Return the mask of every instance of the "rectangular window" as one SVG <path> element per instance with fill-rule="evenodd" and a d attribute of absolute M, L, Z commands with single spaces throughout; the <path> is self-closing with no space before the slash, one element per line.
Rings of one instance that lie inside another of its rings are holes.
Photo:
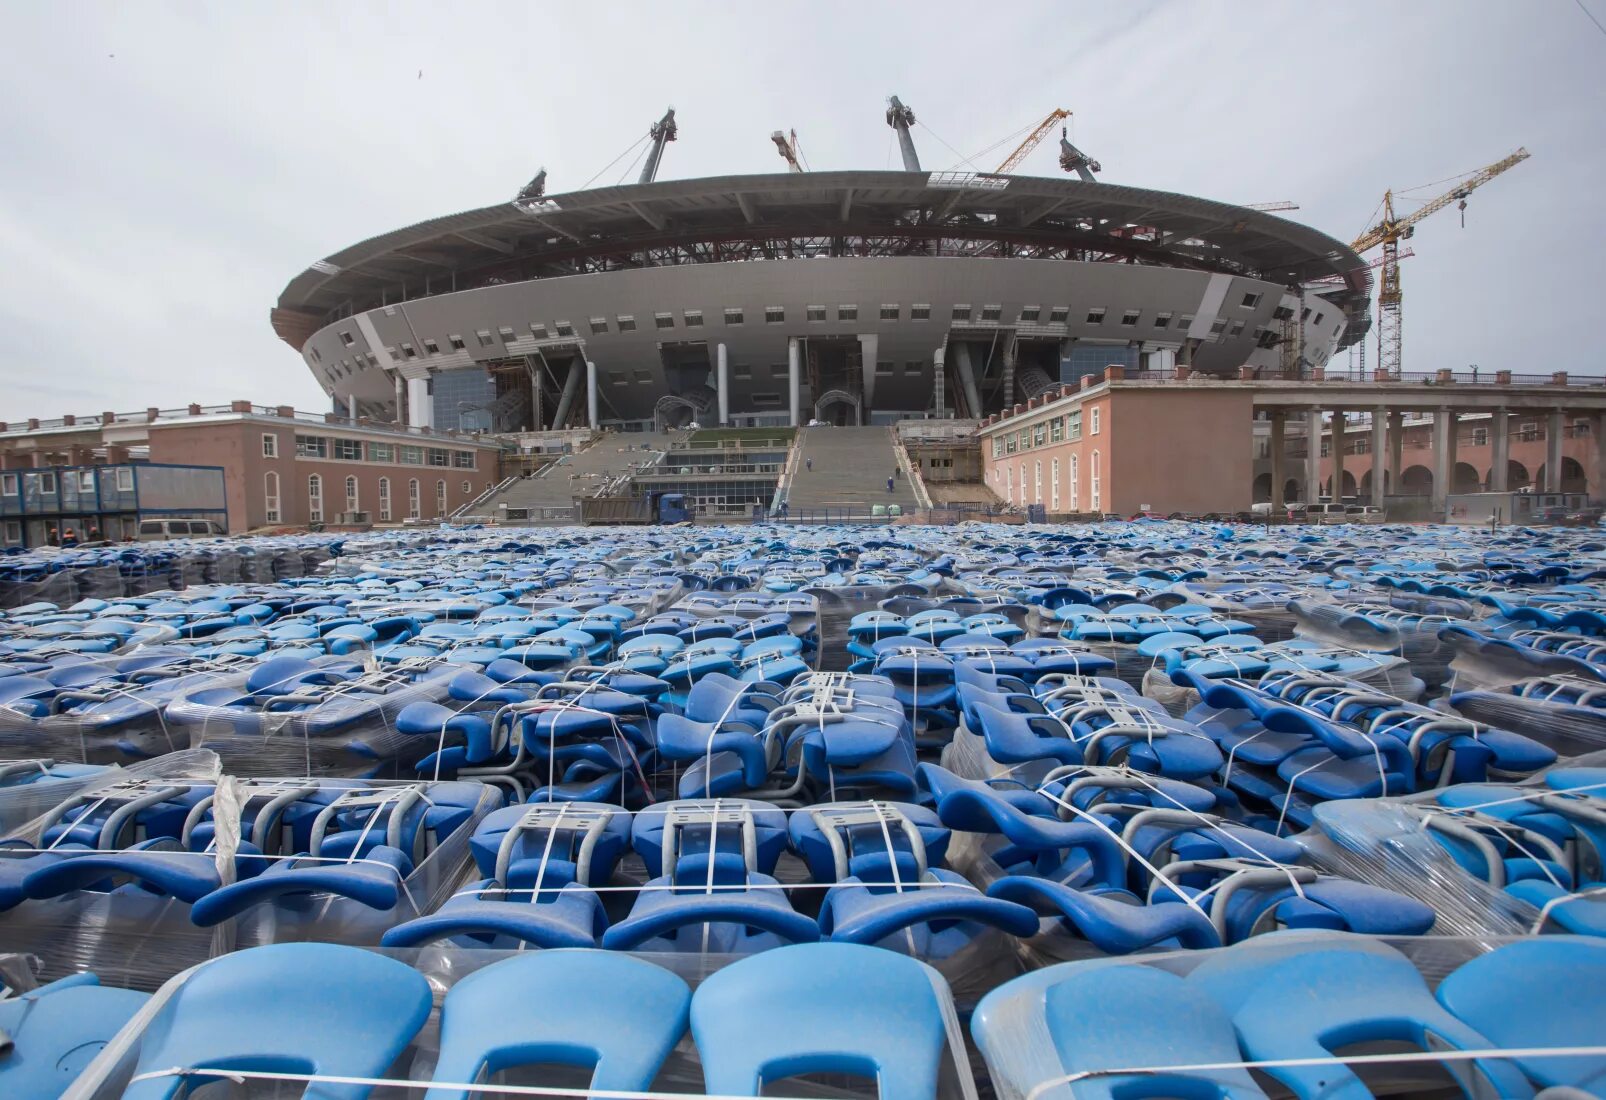
<path fill-rule="evenodd" d="M 1090 410 L 1089 427 L 1089 435 L 1096 435 L 1100 434 L 1101 408 L 1096 406 Z"/>
<path fill-rule="evenodd" d="M 1069 306 L 1062 306 L 1060 307 L 1052 307 L 1050 313 L 1049 322 L 1053 324 L 1065 324 L 1068 318 Z"/>
<path fill-rule="evenodd" d="M 904 365 L 904 374 L 907 376 L 918 376 L 922 371 L 923 363 L 919 361 L 907 361 Z"/>
<path fill-rule="evenodd" d="M 449 338 L 449 343 L 454 350 L 461 351 L 466 349 L 466 344 L 462 335 L 451 335 Z"/>
<path fill-rule="evenodd" d="M 1233 323 L 1228 333 L 1229 338 L 1238 338 L 1242 333 L 1245 327 L 1245 322 L 1238 321 Z"/>
<path fill-rule="evenodd" d="M 1037 323 L 1040 313 L 1040 307 L 1035 305 L 1022 307 L 1020 311 L 1018 321 L 1022 323 Z"/>
<path fill-rule="evenodd" d="M 924 321 L 929 319 L 930 315 L 930 306 L 926 304 L 915 304 L 911 306 L 910 317 L 911 321 Z"/>
<path fill-rule="evenodd" d="M 958 322 L 969 323 L 972 318 L 972 306 L 968 304 L 957 304 L 952 307 L 951 317 L 953 321 Z"/>
<path fill-rule="evenodd" d="M 57 492 L 57 484 L 55 472 L 44 472 L 39 475 L 39 489 L 42 494 L 53 494 Z"/>
<path fill-rule="evenodd" d="M 519 338 L 513 329 L 508 326 L 503 326 L 498 329 L 498 335 L 503 343 L 510 343 L 515 341 Z"/>
<path fill-rule="evenodd" d="M 362 444 L 359 440 L 343 439 L 336 438 L 333 442 L 333 457 L 338 460 L 351 461 L 360 461 L 362 457 Z"/>
<path fill-rule="evenodd" d="M 755 407 L 779 408 L 783 401 L 780 393 L 753 393 L 750 400 Z"/>
<path fill-rule="evenodd" d="M 851 322 L 858 320 L 858 310 L 856 305 L 839 305 L 837 308 L 837 320 L 840 322 Z"/>
<path fill-rule="evenodd" d="M 590 330 L 593 335 L 605 334 L 609 332 L 609 326 L 606 317 L 590 317 L 589 322 Z"/>
<path fill-rule="evenodd" d="M 733 376 L 736 380 L 750 380 L 752 376 L 752 369 L 750 365 L 737 365 L 732 368 Z"/>
<path fill-rule="evenodd" d="M 806 320 L 810 322 L 824 322 L 827 318 L 827 313 L 826 308 L 822 305 L 810 305 L 806 307 Z"/>
<path fill-rule="evenodd" d="M 1310 317 L 1311 310 L 1308 306 L 1301 311 L 1300 319 L 1302 323 Z"/>
<path fill-rule="evenodd" d="M 566 338 L 574 336 L 573 326 L 568 321 L 557 321 L 554 325 L 556 336 Z"/>
<path fill-rule="evenodd" d="M 5 540 L 9 543 L 19 543 L 22 537 L 21 522 L 14 520 L 8 520 L 5 524 Z"/>
<path fill-rule="evenodd" d="M 652 372 L 645 370 L 638 369 L 633 372 L 635 381 L 641 384 L 651 384 L 653 380 Z"/>
<path fill-rule="evenodd" d="M 268 458 L 275 458 L 278 456 L 277 445 L 277 437 L 275 434 L 265 433 L 261 436 L 262 442 L 262 456 Z"/>
<path fill-rule="evenodd" d="M 1223 318 L 1219 318 L 1212 322 L 1210 329 L 1211 335 L 1220 335 L 1225 329 L 1228 322 Z"/>
<path fill-rule="evenodd" d="M 894 372 L 894 363 L 889 361 L 882 361 L 877 363 L 876 372 L 877 376 L 891 376 Z"/>
<path fill-rule="evenodd" d="M 315 436 L 305 436 L 297 434 L 296 439 L 296 453 L 298 458 L 328 458 L 328 442 L 326 438 Z"/>
<path fill-rule="evenodd" d="M 656 329 L 671 329 L 674 325 L 673 313 L 663 312 L 659 312 L 654 315 Z"/>
<path fill-rule="evenodd" d="M 1049 441 L 1053 443 L 1062 442 L 1064 433 L 1064 420 L 1060 417 L 1056 417 L 1049 424 Z"/>
<path fill-rule="evenodd" d="M 1019 432 L 1009 432 L 1005 438 L 1005 447 L 1006 453 L 1013 454 L 1018 450 L 1019 442 Z"/>
<path fill-rule="evenodd" d="M 1104 308 L 1096 308 L 1089 311 L 1086 318 L 1086 323 L 1090 325 L 1098 325 L 1103 323 L 1106 311 Z"/>
<path fill-rule="evenodd" d="M 1001 456 L 1004 452 L 1004 442 L 1002 434 L 995 434 L 992 438 L 992 455 L 996 458 Z"/>
<path fill-rule="evenodd" d="M 424 339 L 423 343 L 426 353 L 430 355 L 438 355 L 440 351 L 438 343 L 432 339 Z"/>
<path fill-rule="evenodd" d="M 1001 305 L 983 305 L 981 316 L 982 322 L 998 322 L 1001 318 Z"/>
<path fill-rule="evenodd" d="M 115 473 L 115 487 L 118 492 L 132 492 L 134 488 L 134 470 L 129 467 L 118 467 Z"/>
<path fill-rule="evenodd" d="M 785 319 L 785 311 L 783 307 L 775 306 L 770 306 L 765 308 L 765 322 L 769 324 L 784 323 Z"/>
<path fill-rule="evenodd" d="M 393 462 L 395 457 L 394 446 L 388 443 L 369 443 L 368 448 L 369 461 L 376 462 Z"/>
<path fill-rule="evenodd" d="M 1316 314 L 1315 319 L 1313 323 L 1318 326 L 1322 324 L 1325 314 L 1319 310 Z"/>
<path fill-rule="evenodd" d="M 548 338 L 549 334 L 546 324 L 532 321 L 529 326 L 531 332 L 532 338 L 539 340 L 543 340 Z"/>
<path fill-rule="evenodd" d="M 1244 293 L 1241 305 L 1244 308 L 1255 308 L 1259 303 L 1261 296 L 1259 293 Z"/>
<path fill-rule="evenodd" d="M 403 343 L 401 346 L 403 356 L 408 359 L 413 359 L 417 358 L 417 352 L 411 343 Z"/>
<path fill-rule="evenodd" d="M 407 446 L 405 445 L 401 447 L 401 460 L 403 464 L 414 465 L 423 465 L 423 448 L 416 446 Z"/>
<path fill-rule="evenodd" d="M 704 322 L 703 319 L 703 313 L 699 310 L 688 310 L 683 312 L 683 318 L 684 322 L 687 327 L 702 327 Z"/>
<path fill-rule="evenodd" d="M 617 320 L 618 332 L 627 332 L 636 330 L 636 323 L 633 315 L 618 315 Z"/>
<path fill-rule="evenodd" d="M 900 306 L 896 304 L 881 304 L 879 315 L 882 321 L 898 321 L 900 318 Z"/>
<path fill-rule="evenodd" d="M 1040 423 L 1033 427 L 1033 447 L 1043 446 L 1046 441 L 1046 424 Z"/>
<path fill-rule="evenodd" d="M 478 342 L 481 347 L 490 347 L 495 343 L 494 338 L 489 330 L 479 330 L 476 334 Z"/>
<path fill-rule="evenodd" d="M 627 384 L 628 379 L 623 371 L 607 371 L 609 385 L 622 385 Z"/>
<path fill-rule="evenodd" d="M 1172 314 L 1168 312 L 1162 312 L 1157 314 L 1153 323 L 1155 328 L 1163 329 L 1169 326 Z"/>
<path fill-rule="evenodd" d="M 1280 321 L 1285 321 L 1291 319 L 1293 315 L 1291 308 L 1284 306 L 1280 306 L 1274 310 L 1272 315 L 1273 319 Z"/>
<path fill-rule="evenodd" d="M 452 457 L 453 467 L 460 469 L 474 469 L 476 464 L 475 461 L 475 452 L 471 451 L 452 451 Z"/>
<path fill-rule="evenodd" d="M 339 336 L 344 346 L 350 347 L 354 345 L 354 338 L 351 332 L 343 330 L 339 332 Z"/>
<path fill-rule="evenodd" d="M 1484 428 L 1474 428 L 1472 434 L 1472 442 L 1474 446 L 1482 447 L 1488 445 L 1488 429 Z"/>
<path fill-rule="evenodd" d="M 1067 428 L 1067 438 L 1072 441 L 1080 439 L 1082 435 L 1082 413 L 1079 409 L 1069 413 L 1066 418 Z"/>
<path fill-rule="evenodd" d="M 429 448 L 427 453 L 428 465 L 432 467 L 447 467 L 450 461 L 446 450 L 439 448 Z"/>
<path fill-rule="evenodd" d="M 18 476 L 13 473 L 0 474 L 0 495 L 7 496 L 17 496 L 19 492 Z"/>
<path fill-rule="evenodd" d="M 95 478 L 93 470 L 85 470 L 78 473 L 78 489 L 80 493 L 93 493 L 95 488 Z"/>
<path fill-rule="evenodd" d="M 724 311 L 724 323 L 728 326 L 738 326 L 743 324 L 744 318 L 743 311 L 739 308 L 726 308 Z"/>
<path fill-rule="evenodd" d="M 1136 326 L 1140 316 L 1140 311 L 1132 310 L 1124 311 L 1121 323 L 1122 325 L 1128 327 Z"/>

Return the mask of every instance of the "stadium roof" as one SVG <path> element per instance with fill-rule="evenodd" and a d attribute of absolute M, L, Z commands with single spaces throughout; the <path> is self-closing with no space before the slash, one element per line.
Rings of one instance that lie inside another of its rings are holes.
<path fill-rule="evenodd" d="M 1366 265 L 1347 245 L 1314 229 L 1261 211 L 1175 193 L 1078 180 L 947 172 L 923 173 L 873 171 L 788 173 L 701 178 L 609 187 L 548 197 L 522 207 L 508 202 L 430 220 L 361 241 L 314 264 L 287 284 L 271 317 L 277 333 L 297 348 L 332 316 L 429 295 L 536 278 L 664 264 L 818 255 L 882 255 L 1035 256 L 1184 267 L 1253 277 L 1287 286 L 1337 276 L 1338 287 L 1327 290 L 1357 322 L 1363 318 L 1372 278 Z"/>

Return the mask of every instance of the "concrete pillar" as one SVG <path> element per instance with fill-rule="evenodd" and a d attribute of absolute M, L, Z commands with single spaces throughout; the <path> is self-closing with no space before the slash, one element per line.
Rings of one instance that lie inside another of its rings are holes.
<path fill-rule="evenodd" d="M 569 367 L 552 423 L 553 429 L 561 429 L 567 426 L 572 414 L 572 410 L 578 394 L 582 377 L 586 372 L 586 368 L 578 357 L 569 359 Z M 544 425 L 540 403 L 537 399 L 534 417 L 534 427 L 539 431 Z M 535 395 L 539 395 L 541 388 L 538 384 L 534 386 Z"/>
<path fill-rule="evenodd" d="M 1504 408 L 1497 408 L 1491 413 L 1490 432 L 1492 457 L 1487 489 L 1492 492 L 1509 492 L 1509 411 Z"/>
<path fill-rule="evenodd" d="M 1546 469 L 1544 491 L 1554 493 L 1561 491 L 1562 475 L 1563 413 L 1561 409 L 1554 409 L 1549 412 L 1546 436 Z"/>
<path fill-rule="evenodd" d="M 946 405 L 946 383 L 945 350 L 942 346 L 935 349 L 934 358 L 933 399 L 935 414 L 938 418 L 945 418 L 947 414 Z"/>
<path fill-rule="evenodd" d="M 1003 375 L 1002 380 L 1005 405 L 1013 404 L 1016 398 L 1016 348 L 1014 340 L 1006 338 L 1004 343 L 1002 359 Z"/>
<path fill-rule="evenodd" d="M 357 398 L 353 395 L 348 395 L 347 400 L 347 418 L 352 421 L 357 420 Z"/>
<path fill-rule="evenodd" d="M 1389 482 L 1396 494 L 1402 492 L 1404 425 L 1404 412 L 1397 410 L 1388 414 L 1389 456 L 1388 460 Z"/>
<path fill-rule="evenodd" d="M 1433 412 L 1433 447 L 1434 465 L 1431 508 L 1435 521 L 1443 521 L 1446 517 L 1452 467 L 1451 461 L 1453 428 L 1453 415 L 1449 409 L 1438 409 Z"/>
<path fill-rule="evenodd" d="M 866 420 L 869 412 L 874 406 L 876 375 L 875 371 L 879 355 L 879 337 L 875 334 L 860 334 L 857 338 L 859 343 L 861 360 L 861 401 L 859 413 L 859 423 L 863 424 Z"/>
<path fill-rule="evenodd" d="M 967 416 L 979 419 L 983 414 L 973 368 L 969 345 L 961 342 L 953 345 L 957 358 L 956 363 L 967 406 Z M 1004 403 L 1006 409 L 1013 405 L 1013 399 L 1007 396 Z"/>
<path fill-rule="evenodd" d="M 1332 480 L 1331 497 L 1334 502 L 1341 502 L 1343 495 L 1343 480 L 1345 453 L 1347 445 L 1345 412 L 1339 408 L 1331 412 L 1331 434 Z"/>
<path fill-rule="evenodd" d="M 397 372 L 393 376 L 395 392 L 395 415 L 394 424 L 401 425 L 405 423 L 405 413 L 406 397 L 405 382 L 401 374 Z"/>
<path fill-rule="evenodd" d="M 1447 455 L 1446 459 L 1447 467 L 1450 472 L 1450 478 L 1446 485 L 1446 496 L 1455 491 L 1455 475 L 1458 464 L 1458 457 L 1459 427 L 1458 414 L 1455 409 L 1449 409 L 1447 413 L 1448 428 L 1447 433 Z"/>
<path fill-rule="evenodd" d="M 1606 414 L 1596 415 L 1592 427 L 1596 450 L 1594 500 L 1606 500 Z"/>
<path fill-rule="evenodd" d="M 1386 496 L 1387 413 L 1383 408 L 1376 408 L 1372 414 L 1371 441 L 1371 475 L 1372 479 L 1370 498 L 1371 507 L 1385 508 Z"/>
<path fill-rule="evenodd" d="M 800 424 L 800 344 L 798 338 L 794 337 L 788 340 L 788 374 L 790 425 L 797 428 Z"/>
<path fill-rule="evenodd" d="M 1320 468 L 1321 458 L 1320 447 L 1322 435 L 1322 411 L 1318 408 L 1312 408 L 1305 413 L 1307 449 L 1305 477 L 1305 500 L 1308 505 L 1317 503 L 1320 498 Z"/>
<path fill-rule="evenodd" d="M 722 342 L 717 345 L 716 385 L 718 400 L 718 423 L 722 428 L 729 425 L 729 370 L 726 344 Z"/>
<path fill-rule="evenodd" d="M 1272 515 L 1281 515 L 1285 507 L 1285 416 L 1282 409 L 1273 409 L 1270 413 L 1270 426 L 1271 494 L 1270 498 Z"/>
<path fill-rule="evenodd" d="M 595 430 L 599 427 L 598 412 L 598 396 L 596 367 L 593 361 L 587 360 L 585 364 L 587 396 L 587 422 L 590 429 Z"/>
<path fill-rule="evenodd" d="M 429 392 L 428 379 L 407 379 L 408 424 L 413 427 L 433 427 L 433 404 Z"/>

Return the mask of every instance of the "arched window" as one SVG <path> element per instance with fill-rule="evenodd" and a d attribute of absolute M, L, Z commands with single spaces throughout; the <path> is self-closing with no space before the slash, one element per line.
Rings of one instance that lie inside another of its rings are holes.
<path fill-rule="evenodd" d="M 265 481 L 264 488 L 265 522 L 269 524 L 281 523 L 280 483 L 279 474 L 273 471 L 265 473 Z"/>
<path fill-rule="evenodd" d="M 1060 508 L 1060 463 L 1058 457 L 1051 459 L 1050 474 L 1050 509 L 1057 513 Z"/>
<path fill-rule="evenodd" d="M 391 515 L 390 479 L 386 477 L 381 477 L 378 482 L 379 512 L 379 520 L 384 521 L 390 521 Z"/>
<path fill-rule="evenodd" d="M 1094 450 L 1091 455 L 1090 470 L 1090 507 L 1093 512 L 1102 512 L 1100 457 L 1100 450 Z"/>
<path fill-rule="evenodd" d="M 358 479 L 354 476 L 346 476 L 345 481 L 345 490 L 346 506 L 345 510 L 349 513 L 354 513 L 360 510 L 360 503 Z"/>
<path fill-rule="evenodd" d="M 1034 478 L 1034 503 L 1038 504 L 1042 504 L 1042 489 L 1043 473 L 1041 460 L 1035 461 Z"/>
<path fill-rule="evenodd" d="M 471 481 L 465 480 L 461 483 L 461 490 L 465 500 L 465 502 L 472 493 Z"/>
<path fill-rule="evenodd" d="M 1006 499 L 1012 504 L 1014 501 L 1014 474 L 1013 467 L 1006 467 L 1004 471 L 1006 479 Z"/>
<path fill-rule="evenodd" d="M 417 478 L 409 480 L 409 518 L 419 518 L 421 514 L 420 485 Z"/>
<path fill-rule="evenodd" d="M 311 474 L 308 479 L 308 510 L 309 522 L 316 523 L 323 521 L 323 488 L 321 474 Z"/>
<path fill-rule="evenodd" d="M 445 516 L 447 509 L 447 489 L 445 480 L 438 480 L 436 487 L 436 512 L 437 516 Z"/>
<path fill-rule="evenodd" d="M 1025 461 L 1018 462 L 1019 503 L 1024 506 L 1027 502 L 1028 491 L 1027 472 L 1027 467 Z"/>
<path fill-rule="evenodd" d="M 1080 493 L 1079 456 L 1073 452 L 1068 460 L 1069 498 L 1069 510 L 1074 513 L 1080 510 Z"/>

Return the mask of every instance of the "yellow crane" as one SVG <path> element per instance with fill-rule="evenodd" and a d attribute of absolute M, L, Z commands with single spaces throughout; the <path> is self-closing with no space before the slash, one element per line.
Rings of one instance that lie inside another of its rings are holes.
<path fill-rule="evenodd" d="M 1071 112 L 1056 108 L 1036 126 L 996 170 L 996 174 L 1009 174 L 1042 142 L 1056 124 L 1070 117 Z"/>
<path fill-rule="evenodd" d="M 1380 245 L 1383 249 L 1378 301 L 1378 368 L 1394 378 L 1400 375 L 1402 342 L 1401 317 L 1402 294 L 1399 267 L 1399 242 L 1412 236 L 1417 222 L 1455 202 L 1464 213 L 1468 194 L 1531 156 L 1525 148 L 1519 148 L 1516 152 L 1465 177 L 1450 189 L 1404 217 L 1395 217 L 1393 190 L 1386 191 L 1381 204 L 1382 219 L 1352 243 L 1353 252 L 1362 253 Z"/>

